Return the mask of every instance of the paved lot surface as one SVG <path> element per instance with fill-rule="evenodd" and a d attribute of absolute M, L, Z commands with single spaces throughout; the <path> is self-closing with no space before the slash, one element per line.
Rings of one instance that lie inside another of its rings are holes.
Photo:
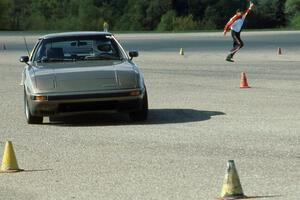
<path fill-rule="evenodd" d="M 47 199 L 159 199 L 163 200 L 212 199 L 219 196 L 225 172 L 227 159 L 235 159 L 245 194 L 262 199 L 287 200 L 299 200 L 300 194 L 300 32 L 252 32 L 242 34 L 246 46 L 236 57 L 236 63 L 228 63 L 224 61 L 227 51 L 231 46 L 231 37 L 224 37 L 219 33 L 159 34 L 121 34 L 117 36 L 127 49 L 140 49 L 140 57 L 135 60 L 144 73 L 148 90 L 151 111 L 148 122 L 141 124 L 131 123 L 126 115 L 102 115 L 83 117 L 78 121 L 74 120 L 67 124 L 50 124 L 47 118 L 44 125 L 26 125 L 23 112 L 22 88 L 19 84 L 23 66 L 18 61 L 19 56 L 26 54 L 21 33 L 0 33 L 0 112 L 0 159 L 6 140 L 12 140 L 14 145 L 19 165 L 25 172 L 14 174 L 0 174 L 0 199 L 42 200 Z M 239 77 L 241 72 L 246 72 L 251 89 L 239 89 Z M 28 44 L 32 46 L 38 35 L 27 35 Z M 277 56 L 277 47 L 283 48 L 283 56 Z M 179 56 L 179 48 L 184 48 L 186 56 Z M 7 51 L 1 50 L 5 41 Z"/>

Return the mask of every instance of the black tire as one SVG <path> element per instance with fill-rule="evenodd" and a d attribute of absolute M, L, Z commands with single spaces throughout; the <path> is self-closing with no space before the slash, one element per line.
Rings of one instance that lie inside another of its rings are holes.
<path fill-rule="evenodd" d="M 28 124 L 42 124 L 43 122 L 43 117 L 35 116 L 32 115 L 29 108 L 27 97 L 25 90 L 24 91 L 24 109 L 26 120 Z"/>
<path fill-rule="evenodd" d="M 147 91 L 145 91 L 145 94 L 142 101 L 142 108 L 141 110 L 129 113 L 129 116 L 131 120 L 137 122 L 146 121 L 148 117 L 148 102 Z"/>

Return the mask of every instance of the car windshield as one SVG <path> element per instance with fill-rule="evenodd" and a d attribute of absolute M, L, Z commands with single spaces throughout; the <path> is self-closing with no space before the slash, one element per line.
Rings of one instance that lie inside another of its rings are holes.
<path fill-rule="evenodd" d="M 123 58 L 122 54 L 120 50 L 116 41 L 112 38 L 108 36 L 100 36 L 95 37 L 70 37 L 50 39 L 44 39 L 41 43 L 34 58 L 34 61 L 41 62 L 59 62 L 76 61 L 99 60 L 122 60 Z"/>

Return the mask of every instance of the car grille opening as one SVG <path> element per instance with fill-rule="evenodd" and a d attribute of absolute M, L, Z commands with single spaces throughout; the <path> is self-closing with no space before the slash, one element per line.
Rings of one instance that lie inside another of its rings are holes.
<path fill-rule="evenodd" d="M 83 112 L 88 111 L 86 112 L 93 111 L 108 111 L 112 110 L 121 111 L 134 110 L 140 107 L 140 102 L 137 100 L 133 100 L 124 102 L 115 101 L 95 102 L 74 103 L 66 103 L 60 104 L 58 108 L 58 112 Z"/>

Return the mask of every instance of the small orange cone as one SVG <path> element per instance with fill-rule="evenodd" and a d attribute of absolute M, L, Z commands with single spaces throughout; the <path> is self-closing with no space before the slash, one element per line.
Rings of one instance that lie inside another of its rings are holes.
<path fill-rule="evenodd" d="M 282 49 L 280 48 L 278 48 L 278 55 L 282 55 Z"/>
<path fill-rule="evenodd" d="M 0 169 L 0 173 L 10 173 L 24 171 L 21 169 L 19 169 L 17 161 L 13 147 L 12 143 L 11 141 L 7 141 L 5 145 L 4 153 L 3 155 L 2 164 Z"/>
<path fill-rule="evenodd" d="M 241 73 L 240 84 L 240 88 L 250 88 L 248 84 L 247 78 L 245 72 L 243 72 Z"/>

